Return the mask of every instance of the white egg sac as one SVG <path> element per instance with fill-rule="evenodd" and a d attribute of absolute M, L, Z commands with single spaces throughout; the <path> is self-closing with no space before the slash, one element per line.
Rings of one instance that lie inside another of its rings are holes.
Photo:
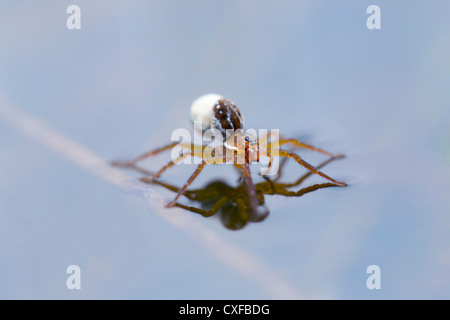
<path fill-rule="evenodd" d="M 223 99 L 223 96 L 216 94 L 211 93 L 207 94 L 201 96 L 194 101 L 191 106 L 190 113 L 190 120 L 193 122 L 197 129 L 204 131 L 211 127 L 211 120 L 214 106 L 217 104 L 220 99 Z"/>

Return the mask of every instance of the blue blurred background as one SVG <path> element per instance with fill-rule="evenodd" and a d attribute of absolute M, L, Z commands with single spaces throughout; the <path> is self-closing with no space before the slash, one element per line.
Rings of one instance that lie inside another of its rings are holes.
<path fill-rule="evenodd" d="M 185 212 L 227 241 L 251 254 L 306 297 L 347 299 L 384 299 L 450 298 L 450 27 L 448 2 L 412 1 L 203 1 L 46 1 L 0 2 L 0 96 L 108 160 L 128 158 L 168 142 L 174 128 L 191 128 L 187 115 L 191 102 L 202 93 L 217 92 L 236 102 L 244 114 L 248 128 L 278 128 L 285 136 L 302 137 L 308 142 L 333 152 L 349 155 L 327 166 L 324 172 L 351 185 L 347 188 L 328 188 L 297 198 L 265 197 L 272 214 L 263 222 L 250 224 L 240 231 L 226 230 L 218 219 L 206 218 Z M 212 256 L 204 247 L 152 212 L 143 201 L 94 176 L 17 131 L 0 117 L 0 298 L 85 299 L 266 299 L 271 295 Z M 192 187 L 197 189 L 217 177 L 235 184 L 239 175 L 228 166 L 207 168 Z M 73 263 L 82 269 L 82 290 L 66 289 L 66 268 Z M 163 175 L 164 181 L 181 185 L 193 171 L 193 167 L 179 166 Z M 77 4 L 81 9 L 81 30 L 70 30 L 66 28 L 67 6 Z M 366 8 L 373 3 L 381 7 L 381 30 L 368 30 Z M 367 266 L 375 264 L 381 267 L 381 290 L 367 290 Z M 297 178 L 306 171 L 294 163 L 288 163 L 286 181 Z M 169 153 L 146 162 L 148 169 L 157 169 L 169 159 Z M 300 155 L 315 165 L 325 158 L 304 150 Z M 174 195 L 157 188 L 169 201 Z M 315 176 L 306 183 L 326 182 Z"/>

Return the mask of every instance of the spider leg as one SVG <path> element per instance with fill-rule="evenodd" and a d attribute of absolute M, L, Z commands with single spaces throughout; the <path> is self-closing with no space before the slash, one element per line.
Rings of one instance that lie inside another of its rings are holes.
<path fill-rule="evenodd" d="M 317 184 L 306 187 L 301 189 L 297 191 L 290 191 L 283 188 L 279 188 L 276 193 L 278 195 L 282 195 L 288 197 L 299 197 L 304 195 L 305 194 L 315 191 L 319 189 L 331 187 L 336 187 L 338 186 L 334 183 L 324 183 L 320 184 Z"/>
<path fill-rule="evenodd" d="M 144 180 L 143 182 L 151 184 L 155 184 L 163 187 L 173 192 L 177 193 L 179 190 L 179 188 L 170 184 L 163 182 L 159 180 L 155 180 L 147 181 Z M 187 191 L 184 194 L 184 196 L 191 200 L 195 200 L 195 198 L 192 194 Z M 142 179 L 141 180 L 142 182 Z"/>
<path fill-rule="evenodd" d="M 304 160 L 299 156 L 297 154 L 293 153 L 283 150 L 279 149 L 279 156 L 287 157 L 292 158 L 298 163 L 307 169 L 316 174 L 340 186 L 347 186 L 347 184 L 338 181 L 334 179 L 323 173 L 313 166 Z"/>
<path fill-rule="evenodd" d="M 296 146 L 310 150 L 324 154 L 329 156 L 333 158 L 342 158 L 346 156 L 342 154 L 340 154 L 336 155 L 325 150 L 315 147 L 299 141 L 295 139 L 281 139 L 279 142 L 279 146 L 283 145 L 284 144 L 290 143 Z M 268 149 L 270 148 L 272 143 L 270 142 L 268 145 Z"/>
<path fill-rule="evenodd" d="M 314 172 L 310 171 L 305 174 L 301 176 L 298 180 L 292 183 L 277 183 L 277 186 L 282 188 L 286 188 L 293 187 L 300 185 L 303 181 L 313 174 L 313 173 Z M 316 169 L 320 169 L 322 168 L 337 158 L 329 158 L 316 167 Z M 287 160 L 289 158 L 283 158 L 283 160 Z"/>
<path fill-rule="evenodd" d="M 273 182 L 278 182 L 281 177 L 282 177 L 282 172 L 283 168 L 285 165 L 288 159 L 289 158 L 284 157 L 281 161 L 279 165 L 279 166 L 276 176 L 273 180 Z"/>
<path fill-rule="evenodd" d="M 131 167 L 135 166 L 135 164 L 147 158 L 158 154 L 162 152 L 170 149 L 178 145 L 182 145 L 180 146 L 185 149 L 190 149 L 193 153 L 203 152 L 204 147 L 202 146 L 193 145 L 185 143 L 181 144 L 179 142 L 175 142 L 173 143 L 172 143 L 162 147 L 140 155 L 128 161 L 122 162 L 118 161 L 114 161 L 113 160 L 112 165 L 122 167 Z M 200 157 L 201 155 L 203 153 L 200 153 Z"/>
<path fill-rule="evenodd" d="M 191 176 L 185 184 L 179 191 L 175 198 L 166 206 L 169 207 L 173 207 L 180 196 L 183 195 L 183 194 L 187 188 L 195 179 L 200 173 L 202 171 L 206 164 L 207 163 L 203 160 L 201 164 L 199 164 L 196 170 Z"/>
<path fill-rule="evenodd" d="M 269 177 L 265 176 L 262 177 L 266 180 L 266 182 L 269 187 L 269 189 L 263 190 L 265 189 L 261 190 L 263 191 L 259 190 L 262 194 L 262 195 L 266 194 L 270 194 L 272 195 L 276 193 L 276 188 L 274 183 Z M 261 183 L 260 182 L 257 186 L 259 187 L 263 184 Z"/>
<path fill-rule="evenodd" d="M 208 211 L 199 208 L 183 205 L 184 204 L 175 203 L 174 206 L 176 206 L 192 212 L 200 214 L 205 217 L 209 217 L 213 215 L 219 211 L 225 204 L 228 200 L 227 196 L 223 196 L 216 202 L 214 204 Z"/>
<path fill-rule="evenodd" d="M 141 181 L 145 182 L 149 182 L 158 178 L 163 172 L 179 162 L 188 156 L 192 156 L 191 155 L 190 151 L 189 153 L 185 153 L 174 160 L 169 162 L 168 164 L 163 167 L 156 173 L 153 176 L 149 177 L 144 177 L 140 179 Z"/>
<path fill-rule="evenodd" d="M 243 172 L 244 177 L 247 187 L 250 203 L 254 212 L 256 216 L 265 216 L 268 214 L 268 210 L 266 208 L 263 212 L 258 210 L 259 204 L 257 196 L 255 187 L 252 180 L 251 175 L 250 169 L 248 163 L 241 165 L 235 163 L 234 165 Z"/>
<path fill-rule="evenodd" d="M 116 166 L 125 167 L 132 167 L 137 163 L 149 157 L 153 156 L 171 148 L 172 148 L 178 144 L 179 143 L 172 143 L 165 146 L 140 155 L 128 161 L 124 162 L 114 161 L 112 164 Z"/>
<path fill-rule="evenodd" d="M 125 168 L 130 169 L 147 176 L 151 176 L 155 174 L 154 173 L 148 170 L 137 165 L 133 164 L 134 165 L 128 166 Z M 113 161 L 112 165 L 117 166 L 122 166 L 121 164 L 117 164 L 114 162 Z"/>
<path fill-rule="evenodd" d="M 261 173 L 262 176 L 267 176 L 270 172 L 272 168 L 273 157 L 271 153 L 269 152 L 267 152 L 267 156 L 269 157 L 269 162 L 267 167 L 264 173 Z"/>

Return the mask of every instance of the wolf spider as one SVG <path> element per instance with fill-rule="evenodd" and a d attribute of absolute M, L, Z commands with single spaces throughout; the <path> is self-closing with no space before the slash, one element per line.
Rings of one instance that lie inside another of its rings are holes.
<path fill-rule="evenodd" d="M 193 173 L 171 202 L 166 207 L 174 207 L 178 199 L 201 172 L 206 165 L 218 163 L 217 159 L 223 160 L 219 163 L 231 163 L 242 172 L 246 185 L 251 206 L 255 214 L 266 215 L 268 210 L 259 211 L 259 204 L 255 186 L 252 179 L 249 164 L 260 162 L 260 154 L 266 154 L 270 159 L 269 168 L 272 164 L 271 146 L 275 146 L 277 155 L 281 157 L 292 158 L 299 164 L 314 173 L 330 181 L 337 186 L 344 187 L 346 183 L 335 180 L 304 160 L 295 153 L 278 148 L 283 145 L 288 144 L 318 152 L 326 155 L 333 159 L 344 158 L 342 154 L 336 155 L 322 149 L 306 144 L 295 139 L 280 138 L 276 144 L 269 141 L 263 146 L 262 142 L 252 135 L 243 131 L 244 119 L 238 107 L 231 101 L 217 94 L 208 94 L 200 97 L 193 102 L 190 112 L 190 118 L 196 128 L 203 130 L 212 129 L 220 132 L 224 138 L 223 143 L 212 156 L 205 156 L 205 145 L 200 146 L 192 144 L 182 144 L 183 152 L 177 159 L 171 161 L 152 176 L 141 178 L 145 183 L 156 179 L 166 170 L 189 156 L 197 156 L 202 158 L 201 162 Z M 126 162 L 113 162 L 113 165 L 124 167 L 135 167 L 138 162 L 181 144 L 177 142 L 143 154 Z M 244 142 L 236 146 L 235 140 Z"/>

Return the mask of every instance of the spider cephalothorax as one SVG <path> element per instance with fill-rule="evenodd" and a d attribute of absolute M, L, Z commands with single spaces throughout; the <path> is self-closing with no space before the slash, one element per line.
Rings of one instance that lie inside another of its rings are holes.
<path fill-rule="evenodd" d="M 310 171 L 327 179 L 338 186 L 346 186 L 346 184 L 338 181 L 323 173 L 296 154 L 280 148 L 282 145 L 290 143 L 300 147 L 325 154 L 334 159 L 343 157 L 343 155 L 337 155 L 301 142 L 295 139 L 286 139 L 276 136 L 276 143 L 271 142 L 271 136 L 265 141 L 258 140 L 254 135 L 244 132 L 244 120 L 241 112 L 235 103 L 217 94 L 209 94 L 198 97 L 193 103 L 190 112 L 190 118 L 196 129 L 205 132 L 209 129 L 218 131 L 222 138 L 220 146 L 211 153 L 205 152 L 206 146 L 202 145 L 173 143 L 158 149 L 141 155 L 127 162 L 115 162 L 114 164 L 119 166 L 132 167 L 141 160 L 177 146 L 181 145 L 184 151 L 179 157 L 171 161 L 151 177 L 142 178 L 143 181 L 150 181 L 156 179 L 167 169 L 178 163 L 187 157 L 201 157 L 201 161 L 196 170 L 180 190 L 174 200 L 167 205 L 172 207 L 207 164 L 231 163 L 242 172 L 246 183 L 250 202 L 255 214 L 266 212 L 268 210 L 260 210 L 254 185 L 252 181 L 249 164 L 260 161 L 260 152 L 272 159 L 273 155 L 281 157 L 293 158 L 298 163 Z"/>

